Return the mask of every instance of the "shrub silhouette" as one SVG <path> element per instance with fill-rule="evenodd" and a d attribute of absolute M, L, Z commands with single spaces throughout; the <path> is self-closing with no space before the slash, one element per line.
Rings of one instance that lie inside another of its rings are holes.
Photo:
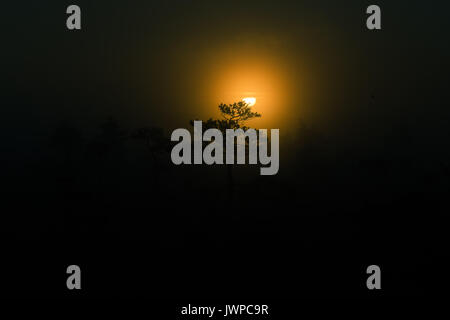
<path fill-rule="evenodd" d="M 237 129 L 248 130 L 248 127 L 244 126 L 244 122 L 251 119 L 261 117 L 261 114 L 252 111 L 251 107 L 243 101 L 239 101 L 231 104 L 227 104 L 221 103 L 218 107 L 223 119 L 216 119 L 210 118 L 202 123 L 204 130 L 214 128 L 220 130 L 225 137 L 226 129 Z M 234 182 L 232 168 L 233 170 L 233 164 L 226 164 L 227 172 L 227 176 L 228 194 L 229 200 L 233 200 L 234 190 Z M 190 120 L 191 127 L 193 125 L 195 120 Z M 225 148 L 223 148 L 223 149 L 225 153 Z"/>

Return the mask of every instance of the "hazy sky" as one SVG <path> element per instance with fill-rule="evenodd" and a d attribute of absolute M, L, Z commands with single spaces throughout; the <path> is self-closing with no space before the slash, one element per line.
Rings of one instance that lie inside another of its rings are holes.
<path fill-rule="evenodd" d="M 2 233 L 8 246 L 1 252 L 8 285 L 1 284 L 5 294 L 73 296 L 64 288 L 66 267 L 76 262 L 89 276 L 80 297 L 125 296 L 166 298 L 228 296 L 269 298 L 374 296 L 364 288 L 366 267 L 372 262 L 383 267 L 383 296 L 437 292 L 442 285 L 448 229 L 443 220 L 447 217 L 450 163 L 449 60 L 450 5 L 448 0 L 359 0 L 349 1 L 327 0 L 159 0 L 18 0 L 1 2 L 0 180 L 2 185 Z M 280 168 L 276 176 L 260 176 L 260 164 L 232 166 L 173 165 L 165 139 L 121 139 L 116 132 L 150 126 L 162 127 L 168 136 L 175 128 L 190 128 L 189 119 L 217 117 L 217 104 L 234 102 L 249 95 L 258 98 L 254 109 L 263 115 L 248 125 L 257 128 L 280 129 Z M 382 31 L 368 31 L 366 7 L 377 3 L 382 9 Z M 75 3 L 82 9 L 82 31 L 68 31 L 66 8 Z M 33 262 L 33 286 L 25 275 L 28 271 Z M 229 250 L 239 254 L 230 259 L 222 257 Z M 113 122 L 104 123 L 110 117 L 116 118 L 120 131 Z"/>
<path fill-rule="evenodd" d="M 402 120 L 406 122 L 424 121 L 424 115 L 441 120 L 447 109 L 442 109 L 447 84 L 449 44 L 446 35 L 450 29 L 447 14 L 449 6 L 445 1 L 402 1 L 377 1 L 382 10 L 382 31 L 370 32 L 365 27 L 367 1 L 192 1 L 75 1 L 82 8 L 82 30 L 73 32 L 65 28 L 67 1 L 55 1 L 8 4 L 2 9 L 6 13 L 2 54 L 5 65 L 3 109 L 7 111 L 8 126 L 38 126 L 66 120 L 85 126 L 94 125 L 109 115 L 116 117 L 127 126 L 151 124 L 171 128 L 186 126 L 190 118 L 216 116 L 217 104 L 250 95 L 259 97 L 255 109 L 264 116 L 252 124 L 256 127 L 279 127 L 284 129 L 301 119 L 331 133 L 351 137 L 376 123 Z"/>

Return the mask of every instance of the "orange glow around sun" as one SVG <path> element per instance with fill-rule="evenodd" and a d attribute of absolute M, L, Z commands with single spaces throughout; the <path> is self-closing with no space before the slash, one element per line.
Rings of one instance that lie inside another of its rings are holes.
<path fill-rule="evenodd" d="M 176 72 L 171 79 L 170 86 L 176 90 L 175 105 L 181 105 L 179 114 L 189 119 L 206 119 L 210 118 L 221 119 L 218 107 L 221 103 L 229 104 L 241 101 L 246 101 L 254 112 L 261 114 L 260 118 L 251 119 L 245 125 L 254 128 L 265 128 L 270 129 L 287 127 L 302 115 L 302 110 L 306 91 L 302 79 L 304 75 L 297 72 L 299 67 L 293 63 L 289 52 L 277 46 L 271 47 L 266 41 L 252 41 L 244 38 L 205 47 L 201 42 L 195 43 L 181 43 L 174 52 L 172 67 Z M 179 55 L 179 51 L 186 54 Z"/>
<path fill-rule="evenodd" d="M 290 83 L 287 74 L 281 65 L 277 65 L 275 59 L 264 58 L 256 59 L 252 57 L 248 59 L 243 58 L 237 59 L 231 59 L 218 68 L 213 68 L 213 77 L 210 99 L 208 99 L 212 108 L 220 103 L 231 103 L 241 101 L 245 102 L 252 107 L 252 110 L 261 114 L 261 118 L 250 120 L 249 125 L 260 128 L 278 128 L 288 118 L 289 94 Z"/>

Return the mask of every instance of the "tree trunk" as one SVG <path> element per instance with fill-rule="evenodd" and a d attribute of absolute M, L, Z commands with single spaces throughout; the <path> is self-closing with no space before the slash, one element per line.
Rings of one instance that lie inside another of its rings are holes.
<path fill-rule="evenodd" d="M 234 184 L 233 173 L 232 168 L 233 170 L 233 166 L 232 164 L 228 164 L 226 165 L 227 171 L 227 182 L 228 196 L 228 200 L 232 202 L 233 201 L 234 193 Z"/>

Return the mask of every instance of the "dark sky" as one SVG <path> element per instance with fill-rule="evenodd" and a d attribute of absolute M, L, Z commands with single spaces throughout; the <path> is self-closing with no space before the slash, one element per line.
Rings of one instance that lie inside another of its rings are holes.
<path fill-rule="evenodd" d="M 431 4 L 423 1 L 377 1 L 382 10 L 382 31 L 370 32 L 365 27 L 367 1 L 192 1 L 75 1 L 82 8 L 82 31 L 67 31 L 65 8 L 73 2 L 59 1 L 9 3 L 3 6 L 2 84 L 3 136 L 43 137 L 55 123 L 69 121 L 81 127 L 91 128 L 110 115 L 116 118 L 126 127 L 152 124 L 171 129 L 186 125 L 190 118 L 214 116 L 217 104 L 228 98 L 222 79 L 232 83 L 239 80 L 236 70 L 243 69 L 243 73 L 254 73 L 255 82 L 276 73 L 277 81 L 271 90 L 277 91 L 263 113 L 262 121 L 254 126 L 279 127 L 286 131 L 300 119 L 326 133 L 345 141 L 353 141 L 355 137 L 375 135 L 396 126 L 426 127 L 429 134 L 447 127 L 448 113 L 446 106 L 449 47 L 447 37 L 449 26 L 447 14 L 450 5 L 443 1 L 435 1 Z M 257 73 L 267 67 L 270 73 Z"/>
<path fill-rule="evenodd" d="M 366 266 L 381 263 L 386 292 L 433 293 L 442 283 L 448 231 L 443 218 L 448 216 L 450 112 L 448 108 L 449 42 L 449 1 L 358 1 L 310 0 L 278 1 L 84 0 L 24 1 L 2 1 L 1 12 L 0 180 L 4 190 L 1 203 L 6 209 L 2 219 L 8 247 L 15 255 L 3 254 L 9 282 L 21 294 L 30 290 L 65 291 L 67 265 L 79 262 L 88 278 L 87 292 L 134 294 L 136 288 L 152 295 L 194 297 L 192 287 L 204 296 L 262 297 L 267 293 L 273 297 L 329 292 L 343 298 L 341 291 L 365 292 Z M 189 119 L 216 117 L 219 102 L 231 103 L 248 95 L 258 98 L 254 109 L 263 115 L 248 125 L 258 128 L 280 129 L 280 170 L 276 176 L 259 176 L 259 164 L 239 167 L 172 165 L 166 136 L 154 143 L 163 149 L 156 155 L 142 142 L 120 132 L 154 125 L 169 134 L 176 128 L 189 127 Z M 366 30 L 366 7 L 376 2 L 382 9 L 382 31 Z M 82 31 L 71 31 L 66 29 L 66 8 L 75 3 L 82 9 Z M 37 276 L 30 287 L 29 265 Z"/>

